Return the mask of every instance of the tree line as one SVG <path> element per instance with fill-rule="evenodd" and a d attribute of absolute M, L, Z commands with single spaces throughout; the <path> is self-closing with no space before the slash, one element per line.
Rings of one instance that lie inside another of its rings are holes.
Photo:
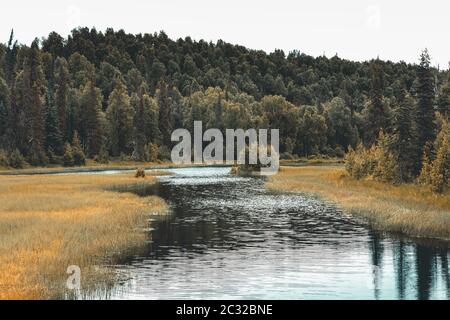
<path fill-rule="evenodd" d="M 349 147 L 360 150 L 384 143 L 398 165 L 399 181 L 411 181 L 420 175 L 424 161 L 434 161 L 439 151 L 435 141 L 450 112 L 450 73 L 431 67 L 429 53 L 424 49 L 417 64 L 395 63 L 378 59 L 366 62 L 355 62 L 335 57 L 312 57 L 298 51 L 286 54 L 281 50 L 267 53 L 220 41 L 215 42 L 194 41 L 190 38 L 171 40 L 164 32 L 134 35 L 108 29 L 104 32 L 86 28 L 74 29 L 67 39 L 53 32 L 41 40 L 36 39 L 30 46 L 19 44 L 11 34 L 9 41 L 0 47 L 0 163 L 20 167 L 26 162 L 33 165 L 59 164 L 72 165 L 83 164 L 86 157 L 104 162 L 113 157 L 151 161 L 169 158 L 171 145 L 170 134 L 176 128 L 192 128 L 194 120 L 201 120 L 206 128 L 280 128 L 280 150 L 284 158 L 316 155 L 343 156 Z"/>

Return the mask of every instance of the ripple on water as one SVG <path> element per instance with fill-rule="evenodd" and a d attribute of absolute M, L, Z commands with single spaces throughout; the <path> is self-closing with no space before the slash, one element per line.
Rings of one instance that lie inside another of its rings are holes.
<path fill-rule="evenodd" d="M 229 175 L 230 168 L 185 168 L 172 170 L 175 175 L 161 177 L 158 193 L 170 202 L 173 210 L 172 214 L 152 222 L 153 230 L 149 230 L 150 241 L 144 253 L 131 257 L 124 264 L 115 266 L 118 271 L 127 275 L 126 279 L 103 297 L 118 299 L 270 299 L 373 299 L 378 298 L 401 299 L 431 298 L 448 299 L 450 295 L 449 255 L 448 250 L 437 247 L 432 244 L 422 245 L 409 240 L 376 233 L 350 216 L 343 213 L 331 204 L 305 195 L 269 193 L 264 188 L 264 179 L 235 177 Z"/>

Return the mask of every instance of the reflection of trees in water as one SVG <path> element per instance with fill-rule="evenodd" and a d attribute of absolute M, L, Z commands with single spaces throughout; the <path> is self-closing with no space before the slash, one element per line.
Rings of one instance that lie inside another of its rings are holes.
<path fill-rule="evenodd" d="M 442 248 L 439 252 L 438 256 L 439 256 L 441 263 L 441 267 L 443 280 L 446 288 L 447 299 L 450 299 L 450 277 L 449 262 L 450 254 L 449 256 L 448 251 L 446 248 Z"/>
<path fill-rule="evenodd" d="M 433 275 L 436 271 L 436 265 L 435 252 L 429 247 L 424 246 L 420 244 L 416 244 L 416 262 L 417 284 L 417 298 L 421 300 L 428 300 L 430 297 L 430 290 L 433 285 L 434 280 Z"/>
<path fill-rule="evenodd" d="M 376 232 L 371 232 L 370 236 L 371 240 L 369 248 L 371 256 L 371 260 L 373 268 L 372 272 L 373 276 L 374 293 L 375 299 L 379 299 L 380 295 L 380 290 L 382 271 L 383 256 L 384 248 L 382 242 L 382 237 Z"/>
<path fill-rule="evenodd" d="M 402 300 L 406 298 L 406 288 L 408 287 L 411 268 L 410 262 L 408 259 L 408 246 L 402 239 L 398 243 L 394 244 L 393 249 L 394 270 L 396 281 L 396 286 L 397 290 L 398 298 Z"/>

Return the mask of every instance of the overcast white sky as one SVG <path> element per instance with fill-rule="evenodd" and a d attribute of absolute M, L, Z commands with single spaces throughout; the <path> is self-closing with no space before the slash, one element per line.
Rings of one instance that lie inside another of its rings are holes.
<path fill-rule="evenodd" d="M 83 26 L 94 27 L 103 31 L 108 27 L 121 28 L 130 33 L 150 33 L 163 30 L 173 39 L 189 35 L 196 40 L 202 39 L 215 41 L 220 39 L 254 49 L 262 49 L 269 52 L 278 47 L 288 52 L 294 49 L 316 56 L 325 54 L 330 57 L 337 53 L 341 57 L 354 60 L 367 60 L 378 57 L 395 61 L 417 62 L 421 49 L 428 47 L 435 66 L 439 64 L 441 68 L 447 68 L 450 60 L 450 1 L 446 0 L 395 0 L 312 0 L 308 1 L 280 0 L 224 0 L 220 1 L 206 0 L 129 0 L 125 1 L 107 0 L 52 1 L 48 0 L 32 1 L 14 0 L 0 3 L 0 42 L 6 42 L 12 27 L 20 42 L 28 44 L 36 37 L 46 36 L 51 31 L 56 31 L 65 37 L 73 27 Z"/>

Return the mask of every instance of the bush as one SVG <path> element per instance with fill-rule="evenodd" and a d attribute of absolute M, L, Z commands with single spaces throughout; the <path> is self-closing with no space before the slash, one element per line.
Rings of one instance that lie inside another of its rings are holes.
<path fill-rule="evenodd" d="M 418 179 L 420 183 L 430 186 L 432 191 L 437 193 L 441 193 L 449 186 L 450 174 L 450 145 L 449 141 L 450 127 L 448 120 L 439 119 L 442 121 L 441 125 L 441 129 L 437 136 L 436 140 L 434 144 L 434 148 L 436 151 L 436 155 L 433 160 L 431 150 L 433 149 L 433 145 L 427 145 L 424 151 L 421 174 Z"/>
<path fill-rule="evenodd" d="M 360 142 L 355 151 L 350 147 L 348 152 L 344 158 L 346 170 L 350 176 L 356 179 L 369 178 L 373 177 L 376 180 L 384 182 L 397 183 L 400 181 L 399 172 L 396 155 L 390 151 L 391 145 L 391 137 L 381 132 L 380 133 L 378 143 L 373 145 L 369 148 L 365 148 Z"/>
<path fill-rule="evenodd" d="M 56 155 L 52 149 L 50 148 L 47 152 L 47 156 L 50 164 L 62 164 L 63 162 L 63 160 L 61 156 Z"/>
<path fill-rule="evenodd" d="M 85 165 L 86 159 L 86 157 L 81 146 L 78 136 L 78 134 L 75 130 L 72 143 L 72 148 L 73 164 L 78 166 Z"/>
<path fill-rule="evenodd" d="M 15 149 L 9 156 L 9 165 L 14 168 L 19 169 L 23 168 L 25 166 L 26 162 L 23 156 L 18 149 Z"/>
<path fill-rule="evenodd" d="M 105 164 L 109 163 L 109 154 L 105 146 L 103 145 L 100 150 L 98 156 L 97 154 L 94 158 L 94 162 L 95 161 L 99 163 Z"/>
<path fill-rule="evenodd" d="M 6 151 L 2 149 L 0 149 L 0 167 L 9 167 L 9 160 L 8 155 Z"/>
<path fill-rule="evenodd" d="M 146 153 L 145 157 L 147 161 L 152 162 L 157 162 L 158 158 L 158 148 L 157 144 L 153 143 L 151 143 L 146 146 Z"/>
<path fill-rule="evenodd" d="M 122 152 L 121 154 L 120 152 L 119 160 L 124 162 L 132 160 L 131 159 L 131 157 Z"/>
<path fill-rule="evenodd" d="M 70 144 L 66 143 L 64 149 L 63 162 L 64 166 L 73 166 L 74 164 L 74 160 L 72 148 Z"/>
<path fill-rule="evenodd" d="M 138 178 L 140 177 L 145 178 L 145 169 L 143 168 L 138 168 L 136 171 L 135 177 Z"/>
<path fill-rule="evenodd" d="M 86 161 L 85 155 L 82 149 L 78 147 L 73 147 L 72 149 L 73 159 L 74 165 L 79 166 L 84 166 Z"/>

